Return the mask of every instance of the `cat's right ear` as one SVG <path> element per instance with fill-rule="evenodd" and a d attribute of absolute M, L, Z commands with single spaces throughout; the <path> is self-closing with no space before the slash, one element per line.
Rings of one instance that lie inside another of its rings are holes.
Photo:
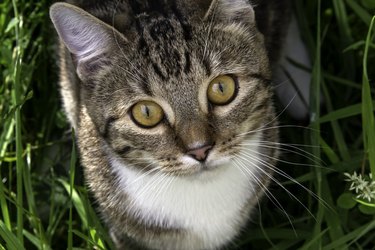
<path fill-rule="evenodd" d="M 117 31 L 97 18 L 77 7 L 73 5 L 65 3 L 54 3 L 50 9 L 50 17 L 60 38 L 73 56 L 77 64 L 77 71 L 79 75 L 85 73 L 80 71 L 88 71 L 99 68 L 103 62 L 104 54 L 110 53 L 111 49 L 116 45 L 117 39 L 125 40 L 125 38 Z M 87 74 L 91 72 L 85 72 Z"/>
<path fill-rule="evenodd" d="M 194 0 L 186 1 L 182 0 L 177 2 L 181 5 L 181 8 L 191 12 L 187 15 L 192 15 L 200 20 L 212 22 L 225 23 L 225 24 L 236 23 L 241 23 L 247 25 L 254 25 L 255 21 L 254 8 L 249 0 Z"/>

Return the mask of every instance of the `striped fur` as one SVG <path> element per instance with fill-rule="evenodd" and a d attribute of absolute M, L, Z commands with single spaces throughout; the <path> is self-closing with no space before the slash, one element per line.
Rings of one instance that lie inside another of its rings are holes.
<path fill-rule="evenodd" d="M 248 220 L 253 207 L 262 196 L 273 172 L 265 166 L 273 166 L 278 154 L 276 148 L 259 147 L 260 141 L 278 142 L 278 130 L 273 128 L 277 123 L 274 112 L 270 82 L 272 65 L 278 58 L 281 40 L 287 20 L 285 1 L 262 1 L 258 4 L 251 4 L 245 0 L 183 0 L 116 1 L 102 0 L 76 1 L 55 4 L 51 8 L 51 18 L 61 39 L 61 91 L 65 109 L 72 125 L 76 130 L 81 159 L 88 185 L 98 202 L 100 210 L 119 249 L 219 249 L 229 244 L 240 232 Z M 237 85 L 237 94 L 231 103 L 216 107 L 207 101 L 207 89 L 210 82 L 219 75 L 232 75 Z M 150 100 L 159 104 L 165 112 L 164 120 L 154 128 L 146 129 L 136 125 L 129 114 L 133 105 L 142 100 Z M 205 162 L 199 162 L 188 155 L 187 145 L 204 145 L 209 142 L 213 146 Z M 252 161 L 244 162 L 240 155 L 248 156 Z"/>

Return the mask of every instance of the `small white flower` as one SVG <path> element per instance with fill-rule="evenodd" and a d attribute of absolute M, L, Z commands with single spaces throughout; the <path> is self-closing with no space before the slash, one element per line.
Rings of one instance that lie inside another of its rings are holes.
<path fill-rule="evenodd" d="M 347 177 L 344 181 L 351 182 L 350 185 L 349 190 L 354 190 L 356 194 L 356 198 L 366 200 L 369 202 L 375 201 L 375 180 L 372 179 L 372 174 L 370 173 L 367 178 L 367 175 L 363 176 L 360 174 L 355 173 L 357 172 L 353 172 L 353 174 L 345 173 L 343 174 Z"/>
<path fill-rule="evenodd" d="M 344 173 L 344 175 L 348 178 L 344 180 L 350 182 L 351 182 L 355 180 L 355 178 L 353 178 L 354 173 L 353 175 L 351 175 L 348 173 Z"/>

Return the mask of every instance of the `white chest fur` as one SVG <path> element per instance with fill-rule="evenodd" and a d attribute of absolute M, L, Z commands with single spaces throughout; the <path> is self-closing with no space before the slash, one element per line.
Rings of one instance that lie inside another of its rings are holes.
<path fill-rule="evenodd" d="M 206 174 L 205 178 L 184 178 L 168 176 L 155 171 L 147 175 L 142 174 L 140 171 L 127 167 L 115 160 L 112 162 L 112 166 L 120 178 L 120 184 L 121 188 L 131 199 L 130 211 L 147 222 L 158 225 L 165 225 L 175 228 L 182 228 L 190 234 L 198 236 L 202 248 L 207 249 L 215 248 L 220 245 L 230 240 L 237 232 L 237 226 L 240 219 L 240 213 L 252 195 L 256 200 L 257 198 L 254 192 L 256 183 L 250 175 L 245 173 L 248 171 L 256 172 L 254 165 L 248 164 L 248 167 L 241 163 L 243 169 L 231 163 L 220 166 L 215 170 Z"/>

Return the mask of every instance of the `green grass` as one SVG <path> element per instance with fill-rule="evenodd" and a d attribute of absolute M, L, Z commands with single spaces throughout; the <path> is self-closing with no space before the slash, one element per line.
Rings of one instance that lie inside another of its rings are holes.
<path fill-rule="evenodd" d="M 312 69 L 305 69 L 312 73 L 310 120 L 307 124 L 299 124 L 283 113 L 281 117 L 281 132 L 282 142 L 291 145 L 283 147 L 283 153 L 279 168 L 306 187 L 311 193 L 279 173 L 275 176 L 283 185 L 284 189 L 274 183 L 270 188 L 282 208 L 278 208 L 271 199 L 263 199 L 248 229 L 233 248 L 248 249 L 374 249 L 375 235 L 375 209 L 369 206 L 375 203 L 356 199 L 345 179 L 344 172 L 375 175 L 375 126 L 374 122 L 375 94 L 375 26 L 374 22 L 375 4 L 373 0 L 339 0 L 325 1 L 317 0 L 305 1 L 295 0 L 296 15 L 312 60 Z M 112 249 L 112 244 L 105 229 L 95 211 L 95 204 L 86 190 L 68 124 L 61 110 L 57 87 L 57 67 L 55 53 L 55 37 L 48 16 L 49 1 L 3 0 L 0 4 L 0 70 L 1 74 L 0 99 L 0 249 Z M 294 162 L 300 165 L 289 164 L 282 161 Z M 289 195 L 285 189 L 289 190 L 294 195 Z"/>

